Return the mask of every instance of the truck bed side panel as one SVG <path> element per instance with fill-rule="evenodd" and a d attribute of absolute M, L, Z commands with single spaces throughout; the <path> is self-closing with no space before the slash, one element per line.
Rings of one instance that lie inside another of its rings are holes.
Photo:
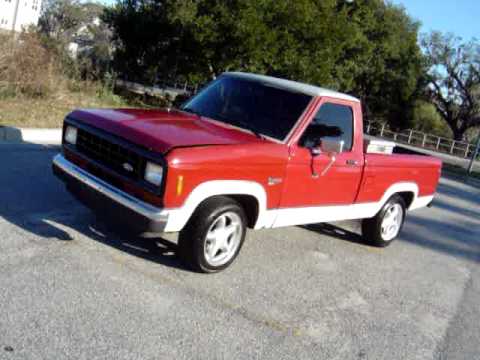
<path fill-rule="evenodd" d="M 435 194 L 441 170 L 441 161 L 433 157 L 412 155 L 401 155 L 395 154 L 391 155 L 369 154 L 365 154 L 365 168 L 362 182 L 356 202 L 358 203 L 373 202 L 379 201 L 387 189 L 394 184 L 404 182 L 412 182 L 418 185 L 419 191 L 418 196 L 426 196 Z"/>

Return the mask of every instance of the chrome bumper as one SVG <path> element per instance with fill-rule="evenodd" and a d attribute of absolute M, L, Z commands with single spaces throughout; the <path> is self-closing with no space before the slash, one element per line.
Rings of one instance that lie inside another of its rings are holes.
<path fill-rule="evenodd" d="M 154 206 L 144 202 L 124 192 L 87 172 L 64 158 L 63 154 L 59 154 L 54 157 L 53 162 L 54 173 L 68 184 L 72 179 L 76 180 L 77 185 L 79 183 L 113 201 L 122 207 L 139 215 L 146 220 L 150 224 L 143 230 L 148 231 L 159 231 L 166 226 L 168 219 L 168 211 Z M 115 219 L 119 220 L 128 222 L 128 219 Z M 91 207 L 96 207 L 94 203 Z"/>

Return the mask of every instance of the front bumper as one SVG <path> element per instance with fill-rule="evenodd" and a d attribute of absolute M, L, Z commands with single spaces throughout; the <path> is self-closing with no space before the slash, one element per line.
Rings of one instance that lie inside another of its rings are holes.
<path fill-rule="evenodd" d="M 53 160 L 52 167 L 54 174 L 64 182 L 68 190 L 79 200 L 88 207 L 107 219 L 126 226 L 138 232 L 163 232 L 167 224 L 169 215 L 167 210 L 159 208 L 144 202 L 124 192 L 87 172 L 66 159 L 62 154 L 57 154 Z"/>

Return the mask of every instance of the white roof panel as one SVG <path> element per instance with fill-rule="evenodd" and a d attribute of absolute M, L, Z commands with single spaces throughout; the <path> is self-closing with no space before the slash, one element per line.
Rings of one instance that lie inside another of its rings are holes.
<path fill-rule="evenodd" d="M 225 75 L 230 75 L 238 77 L 255 81 L 258 81 L 291 91 L 303 93 L 312 96 L 323 96 L 352 101 L 359 102 L 359 99 L 349 95 L 331 90 L 311 85 L 289 80 L 277 78 L 269 76 L 254 74 L 250 73 L 236 72 L 226 72 Z"/>

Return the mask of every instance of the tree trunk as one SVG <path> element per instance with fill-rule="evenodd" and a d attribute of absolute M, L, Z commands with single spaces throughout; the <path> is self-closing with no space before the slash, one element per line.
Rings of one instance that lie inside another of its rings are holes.
<path fill-rule="evenodd" d="M 443 115 L 441 112 L 439 112 L 441 116 L 451 130 L 455 141 L 462 141 L 465 131 L 462 127 L 458 125 L 458 121 L 451 116 L 451 114 L 448 114 L 448 117 Z"/>
<path fill-rule="evenodd" d="M 454 140 L 459 141 L 463 141 L 463 136 L 465 131 L 461 130 L 463 129 L 456 128 L 452 128 L 452 129 Z"/>

